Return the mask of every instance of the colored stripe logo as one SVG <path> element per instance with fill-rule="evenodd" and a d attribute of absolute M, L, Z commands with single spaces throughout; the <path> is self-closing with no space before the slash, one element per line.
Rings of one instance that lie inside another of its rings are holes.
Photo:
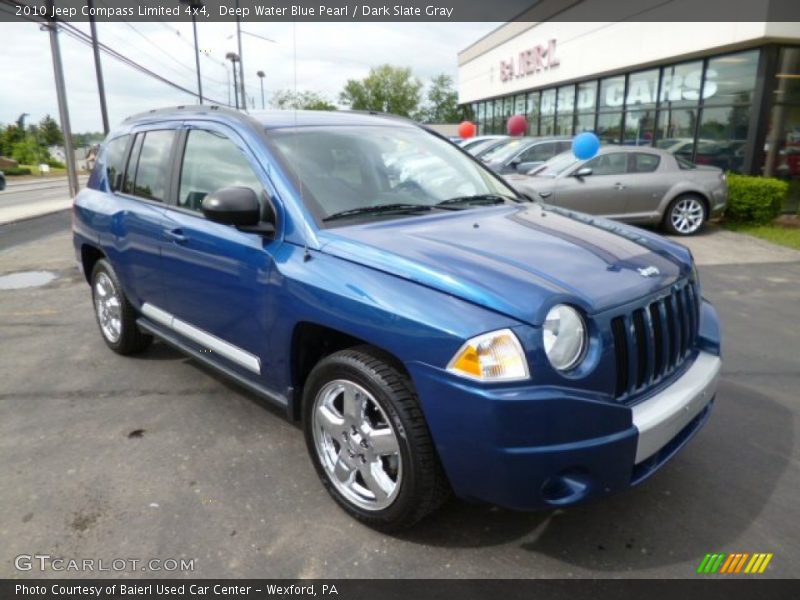
<path fill-rule="evenodd" d="M 710 553 L 705 555 L 698 567 L 696 572 L 699 574 L 759 574 L 764 573 L 768 565 L 773 557 L 773 553 L 733 553 L 729 554 L 721 553 Z"/>

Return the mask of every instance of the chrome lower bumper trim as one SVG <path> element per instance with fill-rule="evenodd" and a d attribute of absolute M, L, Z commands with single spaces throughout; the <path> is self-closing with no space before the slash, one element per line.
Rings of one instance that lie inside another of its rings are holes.
<path fill-rule="evenodd" d="M 640 463 L 653 455 L 672 439 L 705 408 L 715 395 L 722 361 L 718 356 L 701 351 L 692 365 L 677 381 L 653 397 L 633 407 L 633 423 L 639 431 L 635 460 L 635 465 Z"/>

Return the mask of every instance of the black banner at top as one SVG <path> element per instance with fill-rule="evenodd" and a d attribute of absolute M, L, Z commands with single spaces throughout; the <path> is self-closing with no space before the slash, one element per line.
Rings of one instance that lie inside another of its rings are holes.
<path fill-rule="evenodd" d="M 752 1 L 730 0 L 576 0 L 503 0 L 491 2 L 484 0 L 117 0 L 0 0 L 0 21 L 35 20 L 55 19 L 72 22 L 88 21 L 91 14 L 99 22 L 118 21 L 189 21 L 193 18 L 199 22 L 252 21 L 304 21 L 327 22 L 362 21 L 434 22 L 541 21 L 633 21 L 669 22 L 680 21 L 708 21 L 710 26 L 719 21 L 800 21 L 800 0 L 764 0 Z"/>

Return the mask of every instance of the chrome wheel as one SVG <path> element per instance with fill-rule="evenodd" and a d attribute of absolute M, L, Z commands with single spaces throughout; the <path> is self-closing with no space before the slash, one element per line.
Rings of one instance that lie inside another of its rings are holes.
<path fill-rule="evenodd" d="M 390 506 L 399 493 L 402 477 L 402 462 L 399 443 L 394 427 L 371 393 L 361 386 L 348 380 L 338 379 L 325 384 L 316 396 L 313 408 L 313 438 L 316 451 L 329 480 L 346 499 L 364 510 L 377 511 Z"/>
<path fill-rule="evenodd" d="M 122 301 L 120 295 L 109 276 L 104 272 L 99 272 L 95 280 L 94 287 L 94 302 L 99 325 L 103 336 L 111 343 L 119 342 L 122 326 Z"/>
<path fill-rule="evenodd" d="M 676 231 L 682 234 L 687 235 L 695 232 L 702 226 L 704 219 L 704 207 L 701 201 L 695 198 L 684 198 L 677 201 L 673 206 L 670 216 L 671 224 Z"/>

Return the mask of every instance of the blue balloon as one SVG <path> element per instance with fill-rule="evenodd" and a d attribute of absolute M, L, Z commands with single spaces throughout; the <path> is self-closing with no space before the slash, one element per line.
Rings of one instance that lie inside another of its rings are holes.
<path fill-rule="evenodd" d="M 600 140 L 593 132 L 583 132 L 574 137 L 572 144 L 572 150 L 575 157 L 581 160 L 586 160 L 595 156 L 600 148 Z"/>

